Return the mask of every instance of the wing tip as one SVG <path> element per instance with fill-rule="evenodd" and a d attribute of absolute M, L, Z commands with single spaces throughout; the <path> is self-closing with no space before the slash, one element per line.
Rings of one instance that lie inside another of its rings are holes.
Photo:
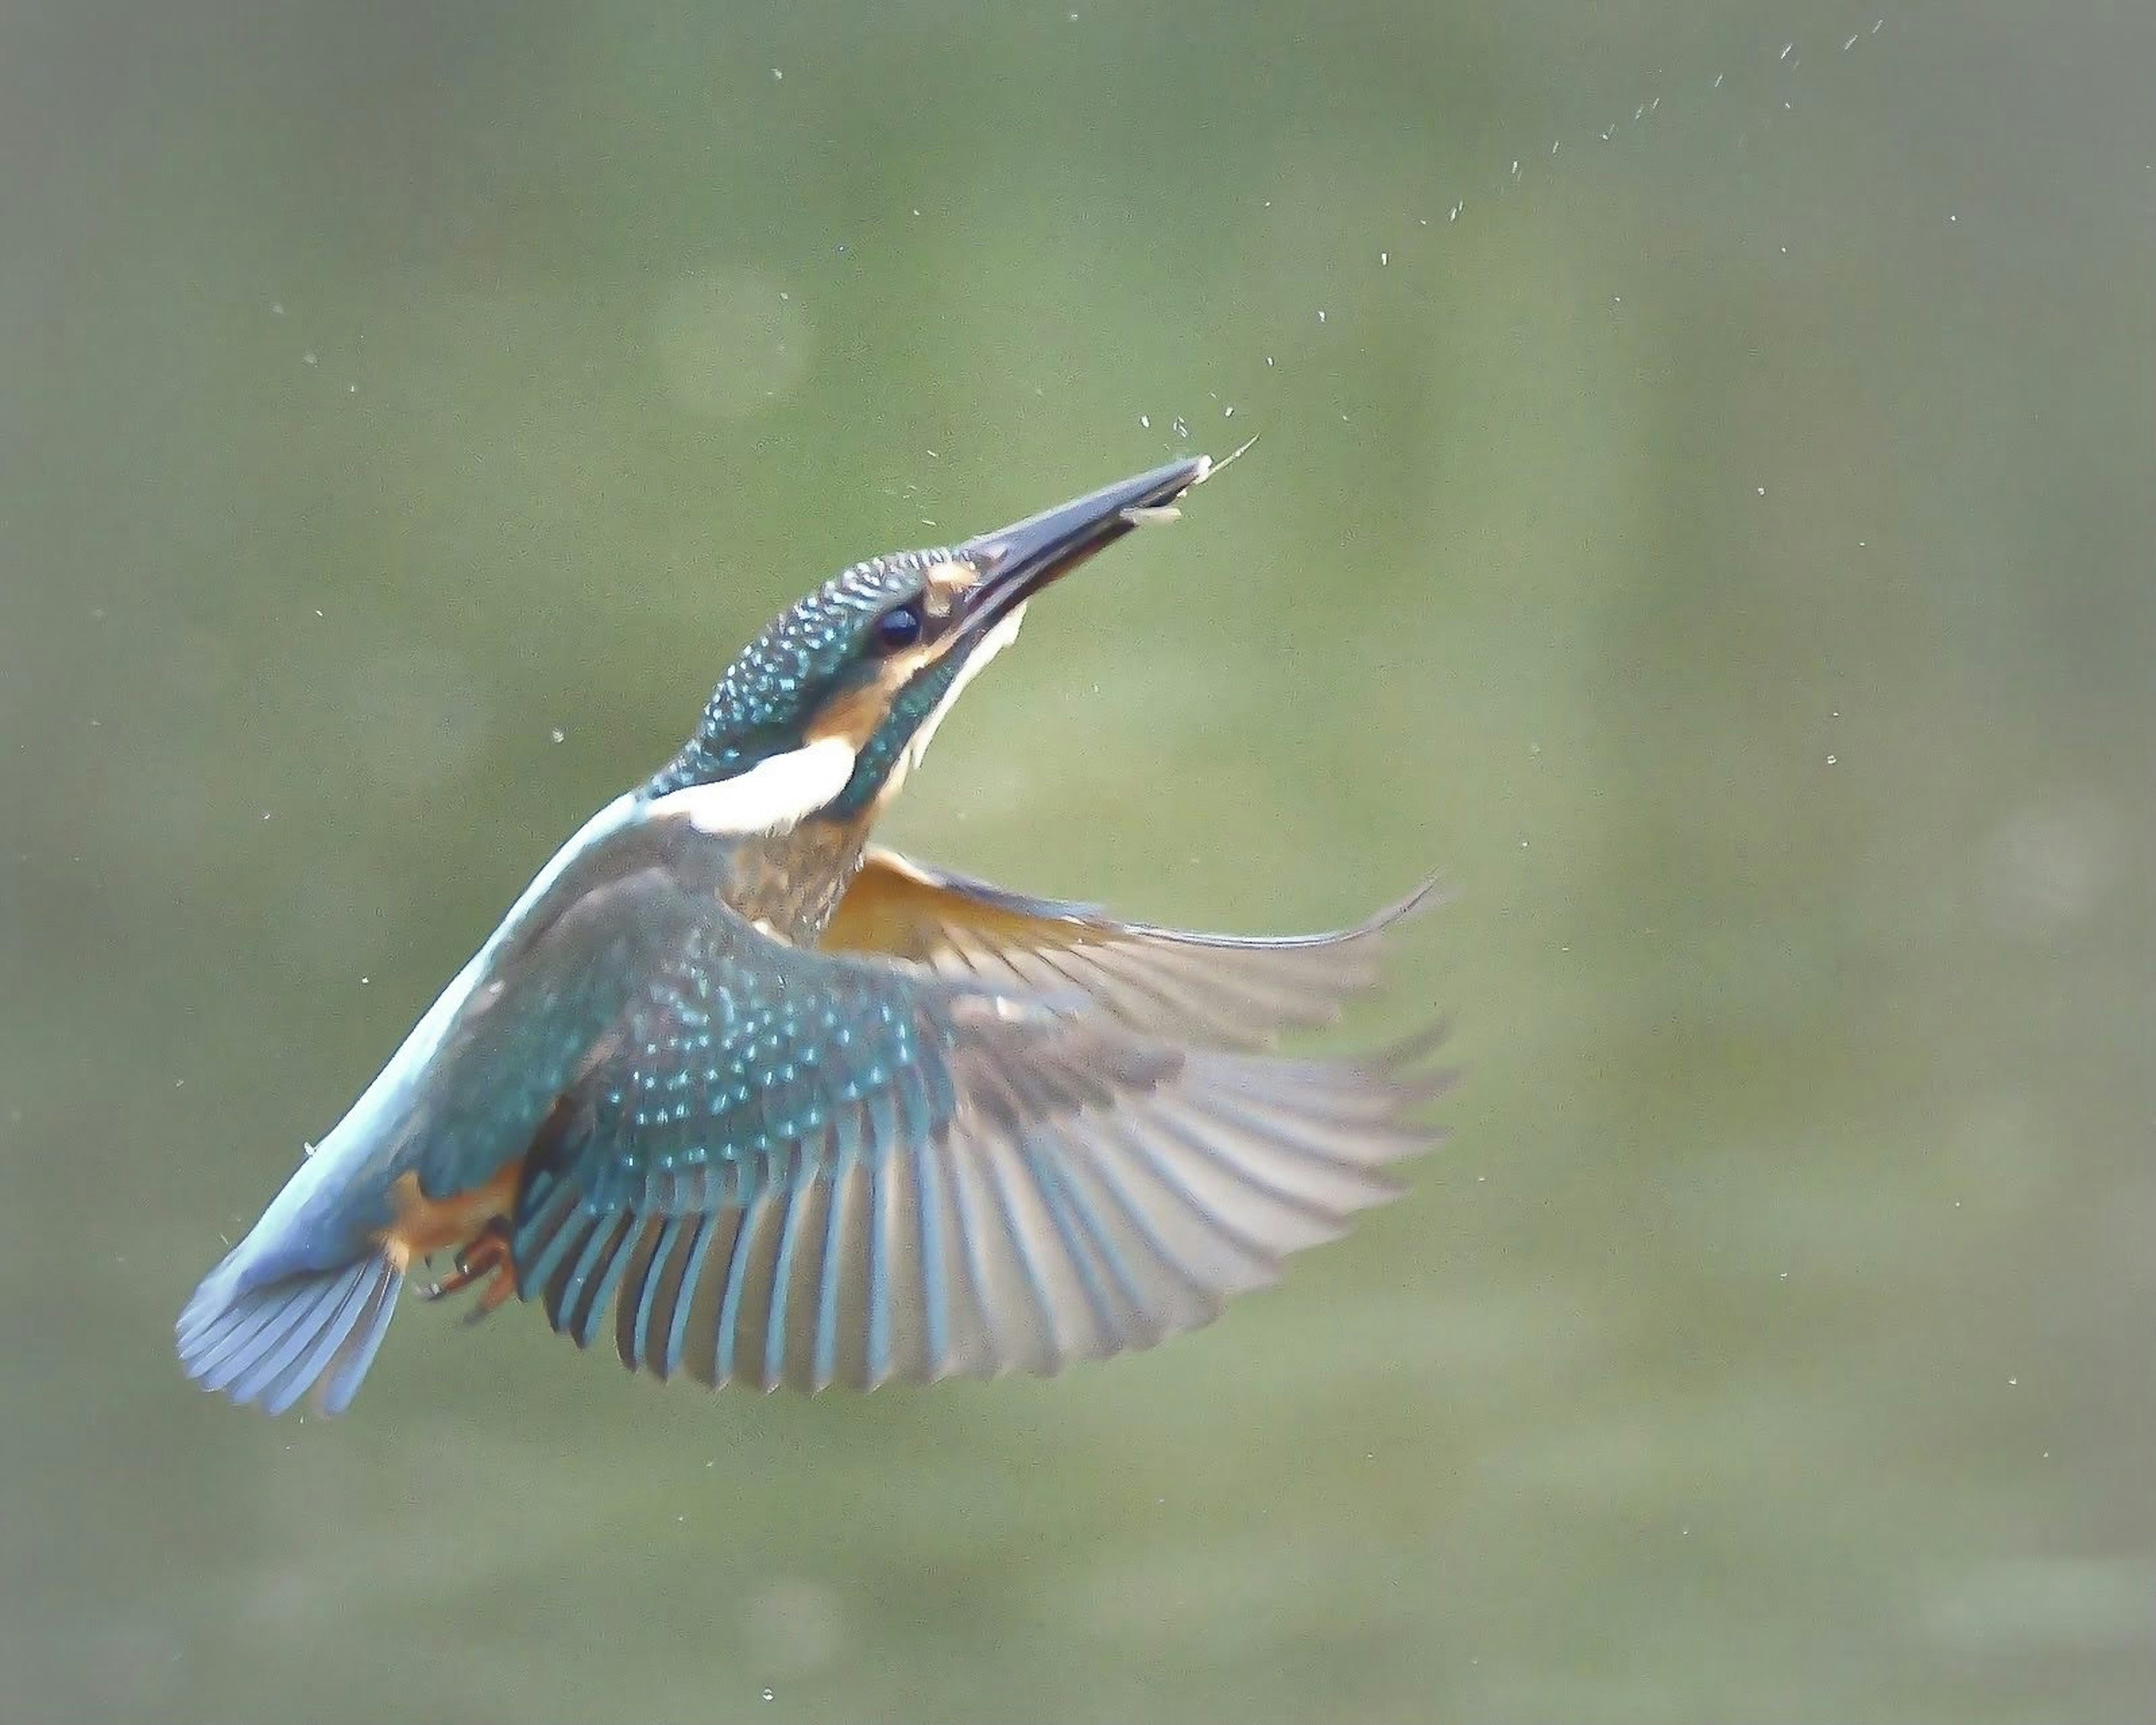
<path fill-rule="evenodd" d="M 1406 895 L 1375 913 L 1358 932 L 1375 932 L 1452 902 L 1458 895 L 1446 884 L 1443 875 L 1434 872 L 1419 881 Z"/>
<path fill-rule="evenodd" d="M 1461 1079 L 1463 1070 L 1459 1065 L 1430 1065 L 1430 1059 L 1450 1041 L 1454 1026 L 1450 1015 L 1440 1015 L 1383 1047 L 1359 1064 L 1364 1071 L 1389 1085 L 1407 1106 L 1420 1106 L 1450 1092 Z"/>

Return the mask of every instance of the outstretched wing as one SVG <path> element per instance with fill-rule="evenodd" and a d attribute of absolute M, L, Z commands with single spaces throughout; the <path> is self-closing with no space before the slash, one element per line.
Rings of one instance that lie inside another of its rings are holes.
<path fill-rule="evenodd" d="M 1331 932 L 1284 937 L 1245 937 L 1181 932 L 1113 920 L 1091 906 L 1022 896 L 962 875 L 926 867 L 886 850 L 873 848 L 843 898 L 822 942 L 825 948 L 886 953 L 919 962 L 947 976 L 973 978 L 993 986 L 1029 990 L 1078 989 L 1135 1032 L 1183 1041 L 1245 1048 L 1265 1047 L 1278 1034 L 1332 1023 L 1346 1001 L 1376 982 L 1388 932 L 1435 897 L 1433 881 L 1357 927 Z"/>
<path fill-rule="evenodd" d="M 542 1303 L 553 1326 L 588 1345 L 612 1317 L 622 1358 L 658 1374 L 803 1388 L 1034 1370 L 1139 1347 L 1208 1320 L 1230 1293 L 1270 1280 L 1284 1255 L 1339 1233 L 1350 1214 L 1395 1194 L 1382 1165 L 1434 1142 L 1418 1111 L 1437 1084 L 1417 1068 L 1435 1038 L 1366 1062 L 1293 1060 L 1189 1045 L 1142 1030 L 1086 992 L 946 976 L 892 958 L 793 948 L 715 905 L 670 966 L 654 973 L 552 1116 L 527 1157 L 512 1237 L 521 1293 Z"/>

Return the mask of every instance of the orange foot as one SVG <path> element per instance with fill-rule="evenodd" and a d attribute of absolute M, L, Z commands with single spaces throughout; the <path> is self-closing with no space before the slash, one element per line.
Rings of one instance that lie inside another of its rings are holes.
<path fill-rule="evenodd" d="M 484 1277 L 490 1276 L 464 1322 L 470 1323 L 482 1320 L 516 1295 L 516 1280 L 506 1225 L 498 1219 L 490 1223 L 454 1255 L 454 1273 L 422 1289 L 422 1297 L 431 1301 L 459 1291 Z"/>

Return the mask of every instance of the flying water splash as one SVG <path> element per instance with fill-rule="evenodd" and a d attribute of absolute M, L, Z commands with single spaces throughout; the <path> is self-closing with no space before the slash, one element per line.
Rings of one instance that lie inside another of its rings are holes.
<path fill-rule="evenodd" d="M 1682 121 L 1702 126 L 1731 151 L 1743 151 L 1779 116 L 1795 113 L 1799 91 L 1791 79 L 1805 65 L 1806 37 L 1780 35 L 1763 43 L 1751 56 L 1612 105 L 1616 111 L 1522 150 L 1505 149 L 1477 182 L 1440 193 L 1427 210 L 1401 213 L 1398 235 L 1383 237 L 1372 249 L 1376 270 L 1398 280 L 1397 291 L 1412 293 L 1417 269 L 1442 268 L 1443 244 L 1474 237 L 1477 222 L 1497 221 L 1505 206 L 1561 184 L 1557 176 L 1591 172 L 1595 152 L 1643 146 Z M 1263 365 L 1230 389 L 1210 391 L 1219 419 L 1265 409 L 1267 373 L 1292 380 L 1325 363 L 1327 341 L 1354 339 L 1356 307 L 1368 302 L 1374 271 L 1341 278 L 1342 294 L 1284 319 L 1274 350 L 1263 355 Z M 1819 33 L 1822 53 L 1856 54 L 1887 30 L 1888 17 L 1875 13 L 1852 27 Z M 1193 437 L 1192 423 L 1210 417 L 1147 402 L 1132 410 L 1139 429 L 1152 430 L 1157 417 L 1166 418 L 1178 444 Z M 1258 199 L 1260 208 L 1275 209 L 1278 193 Z M 1613 310 L 1625 304 L 1621 293 L 1609 296 Z M 1567 143 L 1585 142 L 1567 156 Z"/>

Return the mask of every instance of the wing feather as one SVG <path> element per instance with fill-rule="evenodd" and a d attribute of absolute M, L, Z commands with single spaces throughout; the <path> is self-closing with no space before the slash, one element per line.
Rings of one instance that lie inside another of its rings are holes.
<path fill-rule="evenodd" d="M 1345 1002 L 1373 986 L 1388 932 L 1438 896 L 1433 880 L 1358 926 L 1326 933 L 1281 937 L 1247 937 L 1194 932 L 1114 920 L 1087 904 L 1021 896 L 954 872 L 928 868 L 883 848 L 871 848 L 837 909 L 822 943 L 829 950 L 877 952 L 911 960 L 945 974 L 1023 991 L 1074 988 L 1138 1033 L 1240 1048 L 1263 1048 L 1284 1031 L 1316 1028 L 1336 1021 Z"/>
<path fill-rule="evenodd" d="M 583 1347 L 607 1330 L 626 1366 L 657 1376 L 806 1389 L 1035 1371 L 1142 1347 L 1211 1319 L 1231 1295 L 1272 1279 L 1284 1255 L 1342 1231 L 1350 1215 L 1398 1192 L 1386 1165 L 1430 1146 L 1429 1040 L 1368 1060 L 1286 1060 L 1264 1050 L 1279 1032 L 1324 1021 L 1375 978 L 1381 936 L 1427 894 L 1340 933 L 1265 942 L 1160 931 L 872 856 L 822 949 L 788 946 L 743 922 L 712 891 L 710 859 L 675 860 L 655 821 L 629 851 L 634 872 L 560 910 L 521 954 L 541 993 L 476 1007 L 453 1031 L 475 1074 L 499 1053 L 521 1074 L 557 1074 L 552 1097 L 523 1078 L 511 1106 L 465 1086 L 439 1109 L 418 1158 L 429 1190 L 495 1152 L 498 1118 L 536 1117 L 510 1233 L 519 1291 Z M 319 1289 L 305 1311 L 244 1317 L 213 1338 L 254 1390 L 275 1394 L 343 1363 L 373 1336 L 373 1286 Z M 629 952 L 639 960 L 631 987 L 587 980 Z"/>

